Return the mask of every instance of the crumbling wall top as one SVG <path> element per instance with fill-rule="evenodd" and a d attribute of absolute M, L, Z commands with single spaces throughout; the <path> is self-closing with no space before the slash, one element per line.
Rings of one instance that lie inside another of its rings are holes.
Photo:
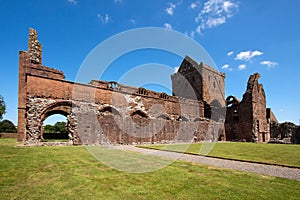
<path fill-rule="evenodd" d="M 63 72 L 59 70 L 54 68 L 50 68 L 46 66 L 43 66 L 42 61 L 42 46 L 40 42 L 38 40 L 38 35 L 36 30 L 32 28 L 29 29 L 28 46 L 28 50 L 27 52 L 23 51 L 20 51 L 19 58 L 19 67 L 23 74 L 47 77 L 47 78 L 51 78 L 64 80 L 65 76 Z"/>
<path fill-rule="evenodd" d="M 265 93 L 262 84 L 258 83 L 259 77 L 260 79 L 260 75 L 259 73 L 255 73 L 251 75 L 250 74 L 247 85 L 247 89 L 244 95 L 243 96 L 243 101 L 248 101 L 248 100 L 252 101 L 253 99 L 253 97 L 257 97 L 262 95 L 263 98 L 265 98 Z"/>
<path fill-rule="evenodd" d="M 40 42 L 38 41 L 37 36 L 37 31 L 32 28 L 30 28 L 29 31 L 28 48 L 29 58 L 31 63 L 38 64 L 42 64 L 42 46 Z"/>

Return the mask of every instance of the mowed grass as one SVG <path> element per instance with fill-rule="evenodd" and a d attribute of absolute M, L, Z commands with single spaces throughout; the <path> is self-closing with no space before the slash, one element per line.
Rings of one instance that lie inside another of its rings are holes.
<path fill-rule="evenodd" d="M 61 147 L 15 147 L 16 143 L 14 139 L 0 139 L 0 199 L 117 199 L 300 199 L 300 182 L 291 180 L 229 170 L 184 162 L 175 162 L 168 166 L 156 171 L 145 173 L 128 173 L 115 170 L 104 165 L 89 154 L 85 147 L 81 146 Z"/>
<path fill-rule="evenodd" d="M 275 144 L 253 143 L 231 142 L 219 142 L 214 145 L 207 143 L 178 144 L 164 145 L 157 145 L 147 146 L 147 148 L 159 149 L 184 152 L 195 154 L 201 154 L 201 148 L 205 148 L 205 146 L 209 146 L 212 150 L 207 154 L 210 156 L 248 161 L 260 162 L 264 163 L 284 165 L 289 166 L 300 167 L 300 145 L 284 144 Z"/>

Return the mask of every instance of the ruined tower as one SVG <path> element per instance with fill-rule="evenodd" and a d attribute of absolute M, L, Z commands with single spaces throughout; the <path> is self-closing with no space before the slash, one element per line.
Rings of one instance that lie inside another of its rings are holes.
<path fill-rule="evenodd" d="M 260 78 L 260 73 L 255 73 L 249 77 L 246 91 L 244 94 L 241 103 L 236 97 L 232 96 L 227 97 L 226 102 L 227 109 L 225 125 L 226 135 L 227 140 L 241 140 L 257 142 L 265 142 L 269 141 L 270 137 L 270 123 L 272 114 L 271 110 L 266 108 L 266 98 L 264 90 L 262 84 L 258 83 L 258 79 Z"/>
<path fill-rule="evenodd" d="M 199 64 L 190 57 L 186 56 L 182 62 L 177 72 L 171 76 L 172 82 L 172 92 L 174 96 L 184 97 L 185 98 L 197 100 L 205 102 L 205 117 L 212 118 L 212 110 L 215 109 L 219 112 L 222 110 L 225 114 L 224 106 L 225 108 L 225 93 L 224 84 L 225 74 L 220 72 L 213 68 L 207 65 L 202 62 Z"/>

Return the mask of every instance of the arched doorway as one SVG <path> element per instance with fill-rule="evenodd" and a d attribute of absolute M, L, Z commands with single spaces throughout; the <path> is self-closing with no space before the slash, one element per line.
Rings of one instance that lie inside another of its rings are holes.
<path fill-rule="evenodd" d="M 45 119 L 42 126 L 41 136 L 44 142 L 68 142 L 69 138 L 68 133 L 67 121 L 67 117 L 63 115 L 59 114 L 53 114 Z"/>
<path fill-rule="evenodd" d="M 42 141 L 51 142 L 66 142 L 73 138 L 74 130 L 74 124 L 72 118 L 71 120 L 72 107 L 72 103 L 69 101 L 59 101 L 61 102 L 56 102 L 46 107 L 43 111 L 41 115 L 41 119 L 40 136 L 42 140 Z"/>

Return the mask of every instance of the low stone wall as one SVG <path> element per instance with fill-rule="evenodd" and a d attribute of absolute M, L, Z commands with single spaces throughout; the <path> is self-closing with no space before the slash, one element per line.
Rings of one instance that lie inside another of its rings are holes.
<path fill-rule="evenodd" d="M 45 140 L 50 139 L 69 139 L 68 134 L 69 133 L 43 133 L 43 137 Z"/>
<path fill-rule="evenodd" d="M 288 143 L 299 144 L 300 142 L 300 126 L 298 126 L 290 122 L 279 123 L 273 122 L 271 125 L 271 135 L 272 141 L 270 142 L 277 143 Z"/>
<path fill-rule="evenodd" d="M 0 133 L 0 138 L 17 138 L 17 133 Z"/>

